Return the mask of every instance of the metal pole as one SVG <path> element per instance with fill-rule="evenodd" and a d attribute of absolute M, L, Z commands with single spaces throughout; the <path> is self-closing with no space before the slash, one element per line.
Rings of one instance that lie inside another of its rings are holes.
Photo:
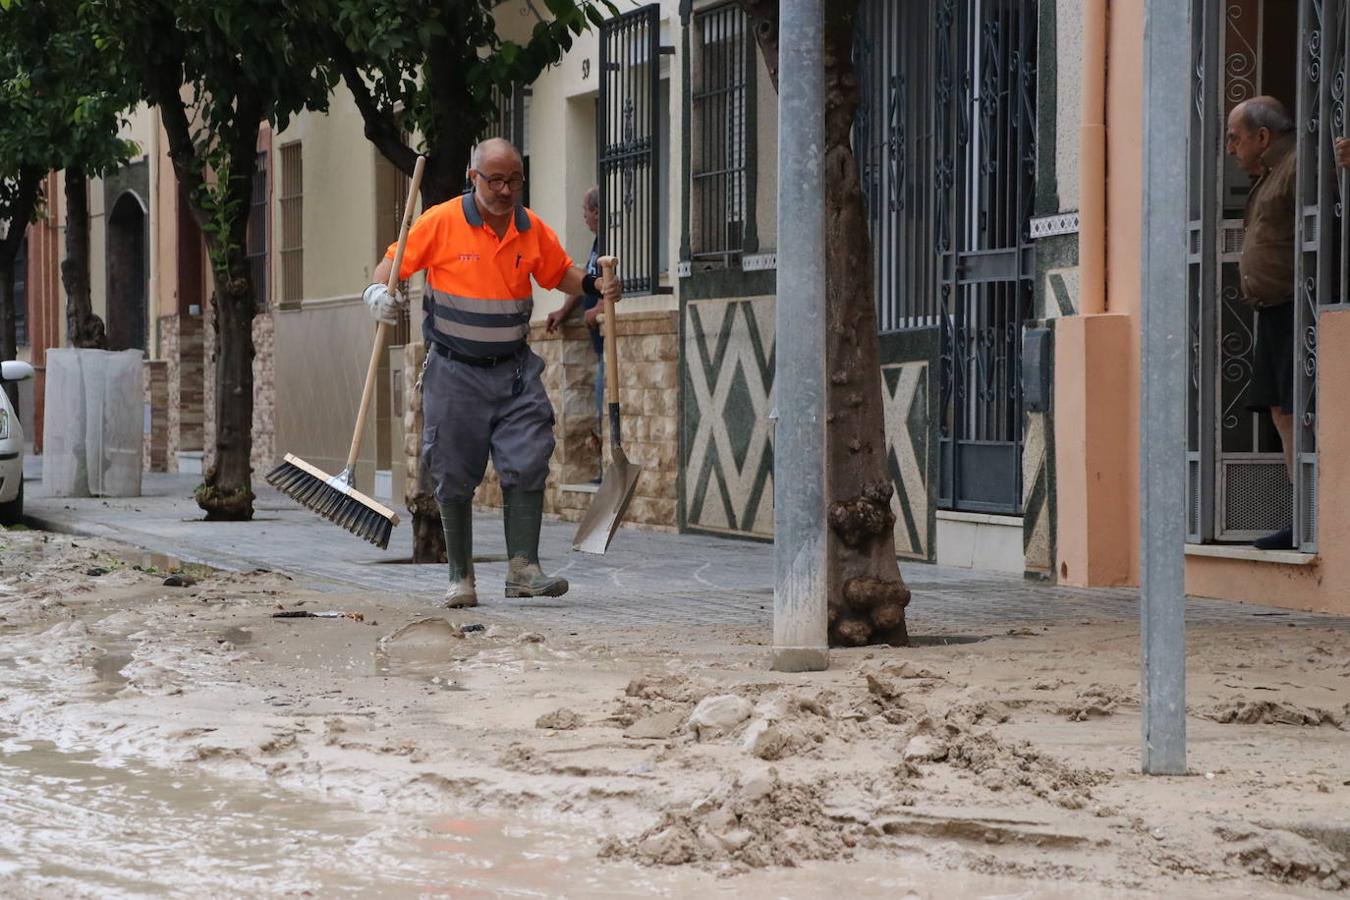
<path fill-rule="evenodd" d="M 1147 774 L 1180 775 L 1186 772 L 1184 551 L 1186 527 L 1186 405 L 1187 363 L 1186 186 L 1190 40 L 1189 3 L 1176 0 L 1146 0 L 1144 39 L 1142 283 L 1141 451 L 1140 456 L 1141 514 L 1142 768 Z"/>
<path fill-rule="evenodd" d="M 823 166 L 824 126 L 823 0 L 781 0 L 779 24 L 779 59 L 792 61 L 779 69 L 778 222 L 775 391 L 778 414 L 774 449 L 775 575 L 773 668 L 780 671 L 815 671 L 828 667 L 825 468 L 825 359 L 826 347 Z"/>

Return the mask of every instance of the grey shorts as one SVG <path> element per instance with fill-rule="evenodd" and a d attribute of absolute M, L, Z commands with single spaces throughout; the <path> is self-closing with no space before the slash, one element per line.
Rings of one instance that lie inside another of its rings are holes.
<path fill-rule="evenodd" d="M 554 412 L 542 382 L 543 360 L 527 349 L 518 361 L 484 368 L 451 359 L 431 350 L 423 378 L 423 406 L 422 461 L 434 485 L 438 502 L 470 499 L 484 476 L 489 453 L 504 489 L 544 490 L 554 446 Z M 519 365 L 523 390 L 517 396 L 511 393 Z"/>

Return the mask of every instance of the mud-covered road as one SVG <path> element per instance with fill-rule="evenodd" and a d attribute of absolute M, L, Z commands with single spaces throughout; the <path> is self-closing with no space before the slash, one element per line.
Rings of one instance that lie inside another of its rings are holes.
<path fill-rule="evenodd" d="M 277 573 L 223 573 L 178 566 L 107 542 L 27 531 L 0 532 L 0 894 L 11 896 L 707 896 L 1046 897 L 1117 896 L 1222 897 L 1335 895 L 1350 888 L 1350 629 L 1281 626 L 1278 622 L 1189 628 L 1190 777 L 1161 779 L 1138 775 L 1137 632 L 1125 625 L 1052 625 L 963 642 L 837 652 L 830 672 L 793 676 L 764 671 L 763 635 L 733 628 L 624 628 L 573 634 L 551 628 L 545 609 L 529 628 L 475 622 L 474 611 L 433 612 L 397 596 L 309 593 Z M 349 611 L 353 618 L 273 618 L 280 611 Z"/>

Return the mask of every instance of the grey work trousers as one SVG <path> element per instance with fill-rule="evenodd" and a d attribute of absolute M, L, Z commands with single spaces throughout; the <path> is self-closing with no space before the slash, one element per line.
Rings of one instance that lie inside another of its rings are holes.
<path fill-rule="evenodd" d="M 435 487 L 438 503 L 471 499 L 485 472 L 490 453 L 503 488 L 543 491 L 554 446 L 554 412 L 541 380 L 545 362 L 527 348 L 518 359 L 487 368 L 456 361 L 430 349 L 423 379 L 423 406 L 422 461 Z M 511 392 L 518 373 L 523 390 L 516 396 Z"/>

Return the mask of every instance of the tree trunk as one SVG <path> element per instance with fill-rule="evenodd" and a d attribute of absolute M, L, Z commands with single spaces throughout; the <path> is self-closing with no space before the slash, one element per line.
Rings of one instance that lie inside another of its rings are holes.
<path fill-rule="evenodd" d="M 826 119 L 824 181 L 827 186 L 825 249 L 827 264 L 827 481 L 831 538 L 830 643 L 853 645 L 872 643 L 907 644 L 905 608 L 911 597 L 899 571 L 894 544 L 895 517 L 890 506 L 894 488 L 889 471 L 869 230 L 863 193 L 850 138 L 861 93 L 852 57 L 858 0 L 833 0 L 826 13 L 825 48 Z"/>
<path fill-rule="evenodd" d="M 93 311 L 90 284 L 90 254 L 88 184 L 84 169 L 78 166 L 65 169 L 65 192 L 67 216 L 66 239 L 66 256 L 59 267 L 67 296 L 68 343 L 75 348 L 108 349 L 105 324 Z"/>
<path fill-rule="evenodd" d="M 204 483 L 198 487 L 195 496 L 208 521 L 247 520 L 252 518 L 251 462 L 253 407 L 253 368 L 254 350 L 252 332 L 255 301 L 241 242 L 228 250 L 229 270 L 215 272 L 216 289 L 211 300 L 215 339 L 212 362 L 215 368 L 215 462 L 205 474 Z"/>
<path fill-rule="evenodd" d="M 17 316 L 15 290 L 16 260 L 28 225 L 35 211 L 44 171 L 25 166 L 19 172 L 17 189 L 14 195 L 12 205 L 8 210 L 7 233 L 0 241 L 0 360 L 11 360 L 17 357 Z M 16 384 L 5 382 L 4 387 L 17 416 L 20 412 Z"/>
<path fill-rule="evenodd" d="M 425 476 L 425 470 L 418 469 L 424 473 L 415 490 L 407 493 L 407 507 L 412 516 L 412 553 L 415 564 L 447 561 L 443 530 L 438 506 L 433 493 L 434 487 Z M 462 193 L 464 172 L 468 162 L 469 150 L 467 146 L 457 150 L 439 151 L 429 155 L 423 178 L 421 192 L 423 209 L 454 198 Z M 413 433 L 420 435 L 423 421 L 420 401 L 415 406 Z M 414 315 L 414 326 L 420 336 L 420 323 Z"/>
<path fill-rule="evenodd" d="M 462 192 L 472 141 L 481 129 L 471 90 L 462 76 L 465 69 L 458 56 L 460 49 L 452 39 L 445 40 L 443 52 L 432 53 L 427 74 L 437 124 L 428 140 L 435 145 L 428 155 L 421 188 L 423 209 L 454 198 Z M 402 129 L 392 115 L 380 107 L 350 56 L 340 45 L 334 48 L 334 60 L 363 117 L 365 135 L 381 154 L 405 175 L 411 176 L 417 155 L 404 141 Z M 406 492 L 407 509 L 412 514 L 412 554 L 415 563 L 446 562 L 446 557 L 441 519 L 431 486 L 424 477 Z M 422 424 L 420 398 L 410 407 L 413 411 L 411 433 L 420 435 Z M 414 326 L 420 336 L 420 324 L 414 315 Z"/>
<path fill-rule="evenodd" d="M 17 340 L 15 290 L 15 265 L 13 260 L 0 259 L 0 360 L 10 360 L 15 358 L 17 353 Z M 19 414 L 17 383 L 3 382 L 3 388 L 16 414 Z"/>
<path fill-rule="evenodd" d="M 826 5 L 824 48 L 826 102 L 823 180 L 826 185 L 827 341 L 826 451 L 829 539 L 829 644 L 852 646 L 874 643 L 907 644 L 905 609 L 911 596 L 899 572 L 894 546 L 894 515 L 889 507 L 893 491 L 887 459 L 880 368 L 880 352 L 871 275 L 871 246 L 863 194 L 850 138 L 860 94 L 852 53 L 858 0 L 832 0 Z M 778 81 L 778 3 L 774 0 L 741 0 L 776 88 Z"/>

